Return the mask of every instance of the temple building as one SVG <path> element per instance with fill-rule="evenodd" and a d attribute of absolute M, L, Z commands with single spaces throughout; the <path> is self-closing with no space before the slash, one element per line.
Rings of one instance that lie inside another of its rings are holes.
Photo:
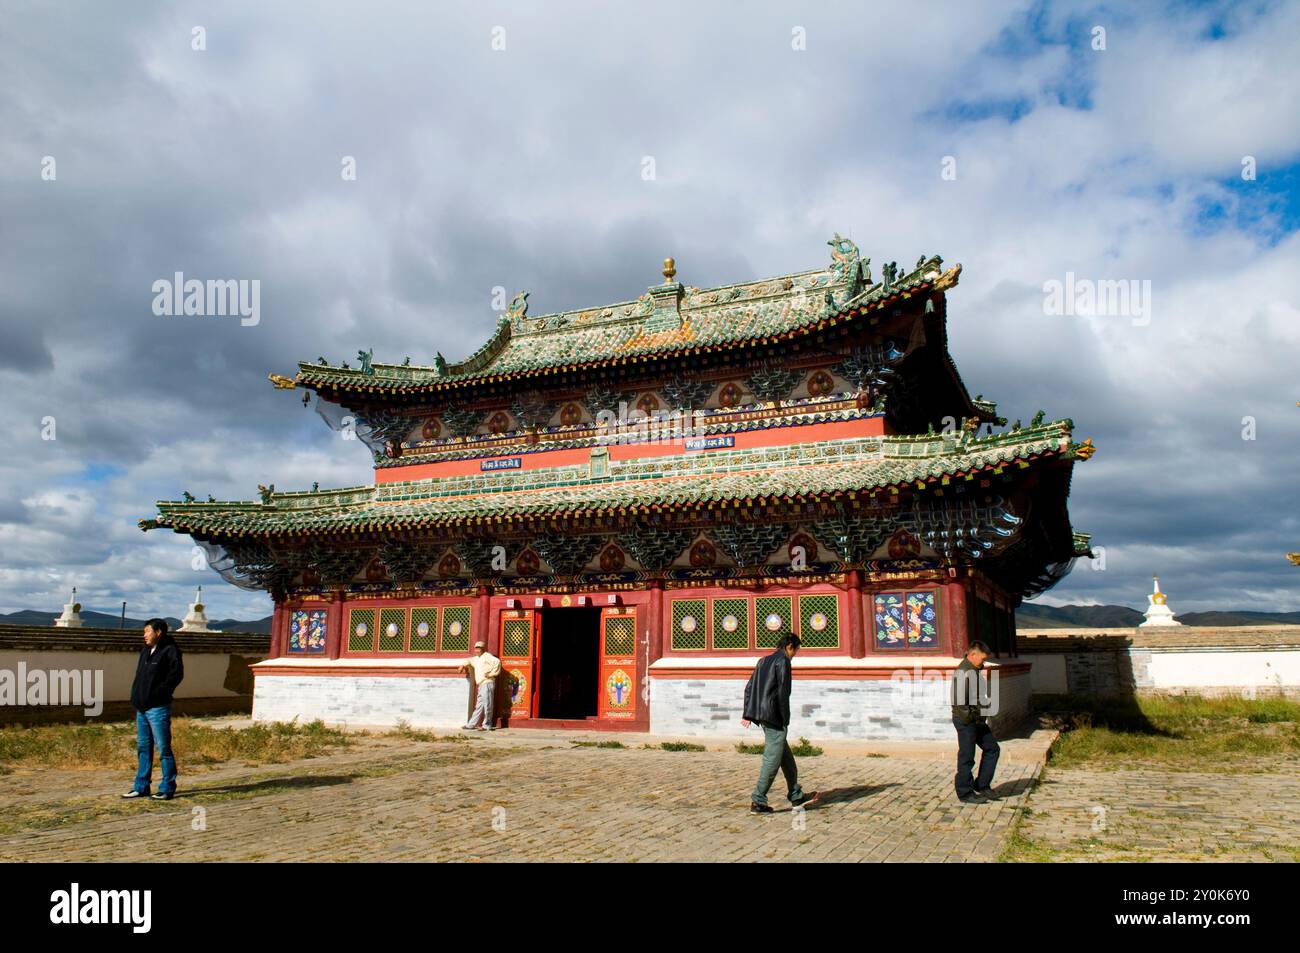
<path fill-rule="evenodd" d="M 1014 609 L 1022 600 L 1052 587 L 1090 547 L 1071 527 L 1066 506 L 1073 466 L 1093 453 L 1091 441 L 1075 442 L 1069 419 L 1006 423 L 992 402 L 970 396 L 947 350 L 947 297 L 962 270 L 925 255 L 910 269 L 886 262 L 877 281 L 853 242 L 835 235 L 825 268 L 702 290 L 677 282 L 674 262 L 640 298 L 602 307 L 531 316 L 527 292 L 515 296 L 487 342 L 461 363 L 379 363 L 360 351 L 357 366 L 304 361 L 293 378 L 270 375 L 276 387 L 301 392 L 330 425 L 370 448 L 375 483 L 343 489 L 282 491 L 262 486 L 257 501 L 163 502 L 142 528 L 164 527 L 193 537 L 226 581 L 271 593 L 275 607 L 270 659 L 255 666 L 254 718 L 458 727 L 468 714 L 471 687 L 457 669 L 478 639 L 502 659 L 498 725 L 635 729 L 677 735 L 738 734 L 744 679 L 783 633 L 798 633 L 804 647 L 795 661 L 793 731 L 813 737 L 947 737 L 952 733 L 941 684 L 974 638 L 993 647 L 998 678 L 997 719 L 1013 720 L 1027 709 L 1029 664 L 1017 661 Z"/>

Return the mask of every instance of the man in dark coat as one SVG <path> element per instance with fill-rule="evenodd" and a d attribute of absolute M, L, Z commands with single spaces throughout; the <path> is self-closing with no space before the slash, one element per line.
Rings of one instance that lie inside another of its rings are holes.
<path fill-rule="evenodd" d="M 758 781 L 751 798 L 750 814 L 764 814 L 774 812 L 767 802 L 767 796 L 779 767 L 788 786 L 788 798 L 792 806 L 797 808 L 816 799 L 817 791 L 806 795 L 799 786 L 796 761 L 786 739 L 790 718 L 790 697 L 792 685 L 791 661 L 801 645 L 799 638 L 792 634 L 781 637 L 774 652 L 758 661 L 745 690 L 742 726 L 747 727 L 752 722 L 764 730 L 765 744 Z"/>
<path fill-rule="evenodd" d="M 991 785 L 1000 753 L 1000 747 L 982 711 L 979 695 L 979 672 L 989 654 L 988 648 L 983 642 L 976 641 L 971 643 L 965 656 L 954 673 L 952 693 L 952 718 L 958 737 L 958 753 L 955 786 L 957 797 L 964 803 L 981 803 L 1000 799 L 992 792 Z M 978 776 L 973 778 L 972 773 L 977 745 L 982 751 Z"/>
<path fill-rule="evenodd" d="M 176 790 L 177 769 L 171 741 L 170 711 L 174 692 L 184 677 L 182 653 L 163 619 L 153 618 L 146 623 L 143 630 L 144 640 L 131 692 L 131 701 L 136 710 L 138 769 L 133 788 L 123 798 L 151 797 L 156 800 L 171 800 Z M 152 765 L 155 747 L 158 753 L 162 775 L 158 792 L 150 795 Z"/>

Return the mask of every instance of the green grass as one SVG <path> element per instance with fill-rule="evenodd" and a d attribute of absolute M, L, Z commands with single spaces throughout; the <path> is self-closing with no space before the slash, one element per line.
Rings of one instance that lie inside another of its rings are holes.
<path fill-rule="evenodd" d="M 210 727 L 200 719 L 179 717 L 172 720 L 173 747 L 180 762 L 190 765 L 217 764 L 236 760 L 248 763 L 277 763 L 315 756 L 353 743 L 343 731 L 326 727 L 319 720 L 304 724 L 292 723 L 256 724 L 242 729 Z M 118 722 L 30 726 L 6 726 L 0 729 L 0 772 L 20 767 L 131 769 L 136 765 L 136 731 L 134 723 Z"/>
<path fill-rule="evenodd" d="M 576 747 L 589 747 L 605 749 L 623 749 L 627 747 L 621 742 L 615 740 L 608 741 L 574 740 L 570 743 Z"/>
<path fill-rule="evenodd" d="M 1300 756 L 1300 701 L 1284 698 L 1249 699 L 1174 695 L 1156 695 L 1132 697 L 1052 697 L 1036 700 L 1036 706 L 1063 730 L 1048 757 L 1053 766 L 1119 767 L 1136 761 L 1157 763 L 1168 768 L 1204 770 L 1238 770 L 1256 759 Z"/>
<path fill-rule="evenodd" d="M 797 757 L 813 757 L 822 755 L 824 752 L 822 748 L 813 745 L 807 738 L 801 737 L 796 744 L 791 745 L 791 751 Z M 735 747 L 736 752 L 743 754 L 763 754 L 766 745 L 759 743 L 754 743 L 738 742 Z M 882 757 L 884 755 L 867 755 Z"/>
<path fill-rule="evenodd" d="M 686 752 L 699 752 L 707 750 L 706 746 L 687 742 L 663 742 L 658 745 L 646 745 L 647 749 L 656 747 L 665 751 Z"/>

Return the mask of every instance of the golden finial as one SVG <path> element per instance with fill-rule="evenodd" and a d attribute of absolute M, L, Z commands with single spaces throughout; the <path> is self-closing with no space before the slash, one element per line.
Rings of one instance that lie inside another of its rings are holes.
<path fill-rule="evenodd" d="M 676 274 L 675 261 L 672 257 L 664 259 L 663 275 L 665 279 L 665 284 L 671 284 Z"/>

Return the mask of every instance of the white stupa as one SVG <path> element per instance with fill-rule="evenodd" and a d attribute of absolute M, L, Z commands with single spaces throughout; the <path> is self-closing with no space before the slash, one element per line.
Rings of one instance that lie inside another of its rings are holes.
<path fill-rule="evenodd" d="M 1174 614 L 1167 604 L 1167 597 L 1160 589 L 1157 577 L 1153 577 L 1153 592 L 1148 597 L 1149 605 L 1144 613 L 1145 621 L 1139 624 L 1139 627 L 1158 626 L 1179 626 L 1183 624 L 1174 619 Z"/>
<path fill-rule="evenodd" d="M 76 588 L 72 587 L 70 601 L 64 605 L 62 615 L 55 619 L 53 624 L 57 627 L 82 628 L 84 623 L 80 615 L 81 604 L 76 601 Z"/>
<path fill-rule="evenodd" d="M 195 600 L 190 606 L 181 626 L 177 631 L 184 632 L 211 633 L 215 630 L 209 629 L 204 607 L 201 601 L 201 585 L 196 590 Z"/>

